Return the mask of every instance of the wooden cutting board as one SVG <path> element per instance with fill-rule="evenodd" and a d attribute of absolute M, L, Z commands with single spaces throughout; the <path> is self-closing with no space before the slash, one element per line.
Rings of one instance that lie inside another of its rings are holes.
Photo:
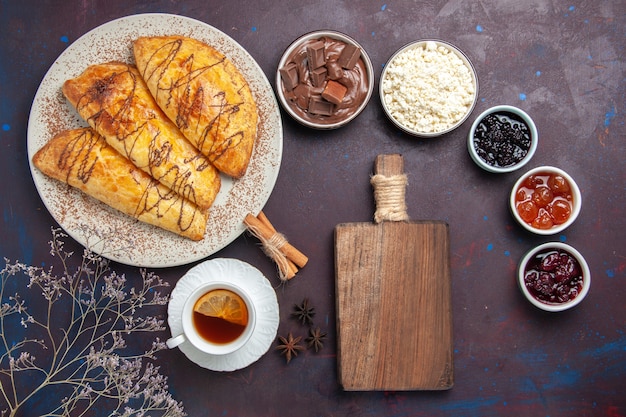
<path fill-rule="evenodd" d="M 445 390 L 453 386 L 453 351 L 449 239 L 448 224 L 441 221 L 387 221 L 377 223 L 345 223 L 337 225 L 335 231 L 335 253 L 339 383 L 348 391 L 387 390 Z M 403 174 L 403 160 L 401 155 L 382 155 L 377 157 L 374 172 L 389 177 Z"/>

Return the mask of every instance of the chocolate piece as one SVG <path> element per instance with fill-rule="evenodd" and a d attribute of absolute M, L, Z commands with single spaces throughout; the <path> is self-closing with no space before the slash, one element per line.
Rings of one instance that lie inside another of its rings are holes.
<path fill-rule="evenodd" d="M 300 84 L 293 90 L 294 96 L 293 100 L 298 107 L 304 110 L 307 110 L 311 96 L 311 87 L 305 84 Z"/>
<path fill-rule="evenodd" d="M 309 113 L 317 115 L 328 116 L 332 115 L 334 106 L 333 104 L 327 101 L 320 99 L 316 97 L 311 97 L 309 103 L 308 109 Z"/>
<path fill-rule="evenodd" d="M 279 79 L 279 87 L 282 91 L 289 107 L 297 116 L 311 122 L 327 125 L 342 121 L 356 112 L 367 97 L 369 86 L 366 65 L 362 58 L 361 49 L 357 47 L 355 54 L 358 58 L 356 65 L 350 70 L 342 68 L 337 61 L 346 47 L 346 42 L 328 37 L 309 39 L 299 44 L 289 55 L 285 60 L 284 69 L 288 69 L 289 64 L 295 64 L 297 69 L 297 84 L 292 90 L 288 90 L 286 84 Z M 331 87 L 326 93 L 327 100 L 321 96 L 330 80 L 344 86 L 347 91 L 342 95 L 343 89 L 331 83 Z M 327 99 L 333 100 L 341 104 L 334 104 Z M 321 64 L 318 68 L 309 68 Z M 324 71 L 326 75 L 322 77 Z"/>
<path fill-rule="evenodd" d="M 337 80 L 343 77 L 343 71 L 341 67 L 337 62 L 338 61 L 327 61 L 326 66 L 328 74 L 328 78 L 332 80 Z"/>
<path fill-rule="evenodd" d="M 344 68 L 350 70 L 354 68 L 357 62 L 360 57 L 360 49 L 354 45 L 350 44 L 346 44 L 346 45 L 342 51 L 340 56 L 338 60 L 339 65 Z"/>
<path fill-rule="evenodd" d="M 292 62 L 279 69 L 282 78 L 285 89 L 289 91 L 293 90 L 298 84 L 299 80 L 297 66 L 295 63 Z"/>
<path fill-rule="evenodd" d="M 325 62 L 325 47 L 323 41 L 318 41 L 306 47 L 309 69 L 312 71 L 320 67 L 324 66 Z"/>
<path fill-rule="evenodd" d="M 314 70 L 310 73 L 311 82 L 314 87 L 321 87 L 323 86 L 326 79 L 327 71 L 326 67 L 321 67 Z"/>
<path fill-rule="evenodd" d="M 347 87 L 334 80 L 329 80 L 323 92 L 322 93 L 322 97 L 332 103 L 337 104 L 341 103 L 347 91 Z"/>

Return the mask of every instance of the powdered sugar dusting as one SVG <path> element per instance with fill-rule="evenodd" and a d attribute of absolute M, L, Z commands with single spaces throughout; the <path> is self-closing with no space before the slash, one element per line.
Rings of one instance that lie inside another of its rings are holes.
<path fill-rule="evenodd" d="M 144 14 L 121 18 L 103 25 L 89 32 L 68 47 L 53 64 L 43 80 L 33 102 L 28 127 L 28 146 L 29 160 L 49 139 L 62 130 L 87 125 L 62 95 L 61 86 L 66 80 L 77 76 L 90 65 L 112 61 L 135 63 L 132 54 L 132 41 L 141 36 L 182 35 L 200 40 L 219 50 L 237 66 L 248 82 L 259 111 L 258 135 L 247 173 L 237 181 L 222 175 L 222 187 L 211 209 L 205 237 L 201 242 L 194 242 L 153 226 L 139 222 L 55 180 L 46 177 L 31 164 L 31 173 L 42 200 L 55 219 L 69 235 L 85 246 L 115 261 L 141 267 L 165 267 L 185 264 L 205 258 L 228 245 L 246 229 L 243 220 L 248 213 L 257 214 L 267 202 L 277 179 L 282 157 L 282 121 L 273 91 L 263 72 L 251 55 L 226 34 L 202 22 L 182 16 L 163 14 Z"/>

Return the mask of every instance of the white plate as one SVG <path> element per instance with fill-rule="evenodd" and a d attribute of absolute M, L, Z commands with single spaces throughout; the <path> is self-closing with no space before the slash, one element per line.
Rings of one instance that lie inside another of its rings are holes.
<path fill-rule="evenodd" d="M 189 343 L 184 342 L 177 347 L 192 361 L 202 367 L 216 371 L 232 371 L 243 368 L 253 363 L 266 353 L 275 339 L 279 322 L 279 308 L 275 292 L 270 283 L 258 269 L 242 261 L 228 258 L 216 258 L 199 264 L 188 271 L 177 283 L 172 292 L 168 307 L 168 322 L 173 337 L 182 334 L 182 312 L 186 299 L 196 288 L 207 282 L 225 279 L 247 290 L 257 311 L 256 327 L 248 342 L 241 349 L 229 354 L 216 356 L 207 354 L 199 350 Z"/>
<path fill-rule="evenodd" d="M 272 88 L 263 72 L 251 55 L 229 36 L 209 25 L 187 17 L 165 14 L 140 14 L 121 18 L 107 23 L 88 32 L 68 47 L 52 65 L 42 81 L 34 99 L 29 119 L 27 141 L 29 159 L 34 183 L 45 205 L 55 219 L 70 236 L 95 252 L 115 261 L 141 267 L 167 267 L 190 263 L 204 258 L 227 246 L 245 230 L 243 220 L 249 212 L 256 214 L 263 208 L 273 189 L 279 172 L 282 155 L 282 123 L 279 109 Z M 239 69 L 248 81 L 259 110 L 259 134 L 247 172 L 239 181 L 222 175 L 222 187 L 211 209 L 205 237 L 201 242 L 194 242 L 153 226 L 141 223 L 55 180 L 46 177 L 32 165 L 32 156 L 55 134 L 63 130 L 87 125 L 62 95 L 61 87 L 66 80 L 78 76 L 90 65 L 115 60 L 134 63 L 132 55 L 132 41 L 139 36 L 152 36 L 169 34 L 185 35 L 208 43 L 226 55 Z"/>

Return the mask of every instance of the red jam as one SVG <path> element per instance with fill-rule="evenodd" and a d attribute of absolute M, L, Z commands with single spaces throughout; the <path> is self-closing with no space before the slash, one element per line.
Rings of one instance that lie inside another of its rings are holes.
<path fill-rule="evenodd" d="M 532 296 L 543 303 L 550 304 L 559 304 L 572 300 L 582 291 L 583 283 L 582 270 L 578 261 L 570 254 L 564 250 L 556 249 L 550 249 L 539 253 L 529 260 L 525 268 L 524 282 L 526 287 Z"/>
<path fill-rule="evenodd" d="M 546 172 L 540 172 L 528 177 L 520 186 L 516 192 L 515 199 L 515 206 L 518 213 L 522 220 L 537 229 L 549 229 L 555 226 L 565 223 L 571 215 L 573 208 L 573 197 L 569 183 L 562 175 Z"/>

